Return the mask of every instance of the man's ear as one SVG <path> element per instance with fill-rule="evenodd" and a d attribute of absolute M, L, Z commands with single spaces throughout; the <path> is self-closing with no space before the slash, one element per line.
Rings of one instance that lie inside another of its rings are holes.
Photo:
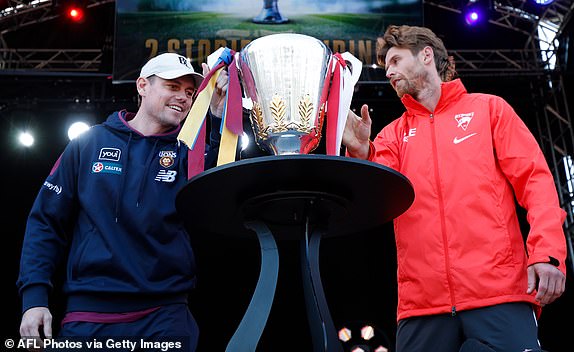
<path fill-rule="evenodd" d="M 140 96 L 144 96 L 147 89 L 150 83 L 148 79 L 141 77 L 139 77 L 136 81 L 136 88 Z"/>
<path fill-rule="evenodd" d="M 431 63 L 434 58 L 434 52 L 432 48 L 433 47 L 427 46 L 421 50 L 421 54 L 423 55 L 423 60 L 424 64 L 428 64 Z"/>

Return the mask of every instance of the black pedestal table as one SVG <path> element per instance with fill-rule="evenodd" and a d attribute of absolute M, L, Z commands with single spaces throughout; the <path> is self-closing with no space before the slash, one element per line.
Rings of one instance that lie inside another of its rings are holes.
<path fill-rule="evenodd" d="M 319 247 L 321 239 L 327 237 L 352 235 L 386 223 L 406 211 L 414 199 L 414 191 L 408 179 L 400 173 L 382 165 L 367 161 L 344 157 L 310 154 L 269 156 L 243 160 L 210 169 L 192 178 L 179 193 L 176 200 L 176 208 L 183 215 L 186 227 L 190 233 L 205 233 L 226 236 L 253 238 L 254 232 L 259 241 L 261 253 L 261 271 L 252 299 L 242 320 L 227 346 L 227 352 L 255 351 L 271 310 L 278 277 L 279 257 L 276 240 L 297 240 L 301 242 L 301 265 L 306 306 L 313 344 L 313 351 L 343 352 L 326 301 L 319 272 Z"/>

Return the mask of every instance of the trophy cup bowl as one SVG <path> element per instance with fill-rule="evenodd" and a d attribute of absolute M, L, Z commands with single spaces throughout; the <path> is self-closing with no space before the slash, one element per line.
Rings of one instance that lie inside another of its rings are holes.
<path fill-rule="evenodd" d="M 332 56 L 331 50 L 321 41 L 311 36 L 289 33 L 281 33 L 261 37 L 251 42 L 241 50 L 237 63 L 245 96 L 251 99 L 253 105 L 250 116 L 251 125 L 258 145 L 263 149 L 276 155 L 307 154 L 314 150 L 320 142 L 327 94 L 323 93 L 329 84 L 329 69 Z"/>

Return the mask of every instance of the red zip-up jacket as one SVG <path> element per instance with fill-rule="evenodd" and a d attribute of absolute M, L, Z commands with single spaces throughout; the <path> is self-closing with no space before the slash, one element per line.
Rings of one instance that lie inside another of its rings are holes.
<path fill-rule="evenodd" d="M 535 304 L 534 294 L 527 294 L 527 266 L 539 262 L 553 262 L 565 274 L 566 244 L 562 226 L 566 213 L 560 208 L 555 185 L 544 156 L 536 140 L 523 122 L 508 103 L 500 97 L 486 94 L 469 94 L 459 79 L 441 85 L 441 96 L 434 112 L 429 111 L 409 95 L 403 96 L 402 101 L 406 109 L 402 116 L 385 127 L 371 144 L 369 159 L 399 171 L 413 183 L 415 199 L 411 207 L 394 221 L 398 261 L 398 320 L 414 316 L 448 313 L 509 302 L 523 301 Z M 525 243 L 517 217 L 515 200 L 526 210 L 530 229 Z"/>

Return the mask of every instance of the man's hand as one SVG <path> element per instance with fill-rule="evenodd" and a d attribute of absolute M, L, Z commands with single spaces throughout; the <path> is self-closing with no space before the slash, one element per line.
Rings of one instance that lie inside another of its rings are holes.
<path fill-rule="evenodd" d="M 228 85 L 229 79 L 227 70 L 222 70 L 217 79 L 214 92 L 210 104 L 210 110 L 213 115 L 217 117 L 222 117 Z M 202 63 L 202 68 L 204 77 L 210 71 L 209 67 L 206 63 Z"/>
<path fill-rule="evenodd" d="M 353 157 L 361 159 L 367 159 L 369 152 L 369 142 L 370 138 L 372 121 L 369 114 L 368 107 L 365 103 L 361 108 L 361 117 L 358 116 L 350 110 L 349 111 L 342 139 L 342 143 L 346 146 L 348 154 Z"/>
<path fill-rule="evenodd" d="M 43 346 L 43 338 L 52 338 L 52 315 L 47 307 L 34 307 L 27 310 L 23 315 L 20 327 L 20 334 L 23 339 L 30 338 L 37 340 L 36 346 Z M 34 349 L 30 349 L 31 351 L 35 351 Z"/>
<path fill-rule="evenodd" d="M 551 303 L 562 295 L 565 290 L 565 286 L 566 276 L 555 266 L 548 263 L 537 263 L 527 267 L 528 277 L 528 286 L 527 293 L 530 294 L 536 289 L 537 293 L 535 298 L 542 306 Z M 538 282 L 538 287 L 535 286 Z"/>

